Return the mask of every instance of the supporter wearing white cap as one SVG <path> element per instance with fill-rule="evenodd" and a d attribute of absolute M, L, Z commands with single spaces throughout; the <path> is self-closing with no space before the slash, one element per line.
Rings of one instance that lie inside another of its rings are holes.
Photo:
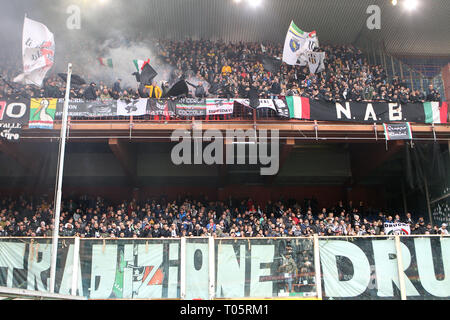
<path fill-rule="evenodd" d="M 441 226 L 440 230 L 439 228 L 440 234 L 444 235 L 448 235 L 449 234 L 447 228 L 447 224 L 445 223 L 444 222 Z"/>

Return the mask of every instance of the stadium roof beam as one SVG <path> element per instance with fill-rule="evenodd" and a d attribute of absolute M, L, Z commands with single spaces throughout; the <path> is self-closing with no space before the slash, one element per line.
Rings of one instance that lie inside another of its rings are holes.
<path fill-rule="evenodd" d="M 0 151 L 8 156 L 14 160 L 31 173 L 36 176 L 39 174 L 40 168 L 38 164 L 40 158 L 36 159 L 37 155 L 30 156 L 26 154 L 20 150 L 17 144 L 12 144 L 0 141 Z M 28 159 L 34 159 L 31 161 Z"/>
<path fill-rule="evenodd" d="M 390 159 L 404 148 L 406 142 L 399 140 L 388 144 L 388 150 L 386 150 L 386 146 L 384 143 L 380 144 L 360 145 L 351 145 L 350 148 L 351 166 L 352 176 L 346 185 L 356 185 L 364 178 L 370 175 L 374 170 L 378 168 L 384 163 Z"/>
<path fill-rule="evenodd" d="M 116 138 L 111 138 L 108 143 L 111 150 L 115 156 L 119 161 L 122 167 L 126 173 L 130 182 L 133 186 L 137 186 L 137 163 L 136 154 L 133 149 L 132 145 Z"/>

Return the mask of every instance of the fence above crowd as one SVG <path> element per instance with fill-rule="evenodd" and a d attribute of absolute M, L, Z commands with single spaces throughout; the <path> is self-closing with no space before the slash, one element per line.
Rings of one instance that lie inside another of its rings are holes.
<path fill-rule="evenodd" d="M 272 99 L 251 100 L 247 99 L 206 99 L 188 98 L 163 100 L 159 99 L 117 100 L 84 100 L 78 99 L 70 101 L 68 115 L 72 121 L 97 119 L 114 121 L 115 120 L 133 119 L 139 121 L 169 121 L 196 120 L 217 121 L 262 120 L 275 119 L 280 122 L 292 119 L 318 121 L 366 123 L 368 124 L 400 122 L 405 123 L 448 124 L 448 102 L 429 102 L 404 104 L 388 102 L 328 102 L 296 96 L 289 96 Z M 0 101 L 0 137 L 7 140 L 19 140 L 22 128 L 27 126 L 31 129 L 53 129 L 55 121 L 62 118 L 64 99 L 24 99 L 17 101 Z"/>
<path fill-rule="evenodd" d="M 69 102 L 68 116 L 78 119 L 126 117 L 143 117 L 147 116 L 165 119 L 208 118 L 232 119 L 236 117 L 253 116 L 253 111 L 257 110 L 257 118 L 275 117 L 282 119 L 292 119 L 326 121 L 336 121 L 370 123 L 383 123 L 403 121 L 420 123 L 439 124 L 448 122 L 448 102 L 430 102 L 401 104 L 397 102 L 364 101 L 352 102 L 329 102 L 296 96 L 267 99 L 252 100 L 246 99 L 201 99 L 193 98 L 171 99 L 106 100 L 88 100 L 76 99 Z M 64 99 L 24 99 L 17 101 L 0 101 L 0 122 L 27 124 L 31 122 L 50 121 L 62 118 Z"/>
<path fill-rule="evenodd" d="M 450 299 L 450 238 L 446 236 L 390 236 L 281 238 L 198 238 L 164 239 L 100 239 L 60 238 L 57 253 L 56 293 L 77 295 L 92 299 L 204 299 L 281 298 L 322 299 Z M 39 238 L 1 238 L 0 243 L 0 286 L 48 292 L 51 255 L 51 239 Z"/>

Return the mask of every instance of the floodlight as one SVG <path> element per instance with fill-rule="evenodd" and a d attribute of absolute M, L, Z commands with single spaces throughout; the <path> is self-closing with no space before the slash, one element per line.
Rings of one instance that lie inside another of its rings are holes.
<path fill-rule="evenodd" d="M 417 8 L 419 4 L 418 0 L 404 0 L 403 5 L 405 9 L 409 11 L 413 11 L 413 10 L 417 9 Z"/>
<path fill-rule="evenodd" d="M 262 4 L 262 0 L 247 0 L 250 6 L 252 6 L 254 8 L 258 7 Z"/>

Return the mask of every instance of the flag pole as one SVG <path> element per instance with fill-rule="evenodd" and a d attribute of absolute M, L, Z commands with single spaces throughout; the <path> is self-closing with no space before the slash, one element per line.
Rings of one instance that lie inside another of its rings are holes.
<path fill-rule="evenodd" d="M 65 149 L 67 130 L 68 114 L 72 69 L 72 64 L 68 63 L 68 69 L 65 98 L 64 103 L 62 119 L 62 124 L 60 136 L 60 140 L 58 158 L 58 166 L 56 191 L 54 213 L 54 220 L 53 227 L 54 225 L 52 244 L 51 266 L 50 271 L 50 293 L 55 293 L 56 273 L 57 252 L 58 246 L 59 224 L 61 208 L 62 188 L 62 184 L 64 165 Z"/>

